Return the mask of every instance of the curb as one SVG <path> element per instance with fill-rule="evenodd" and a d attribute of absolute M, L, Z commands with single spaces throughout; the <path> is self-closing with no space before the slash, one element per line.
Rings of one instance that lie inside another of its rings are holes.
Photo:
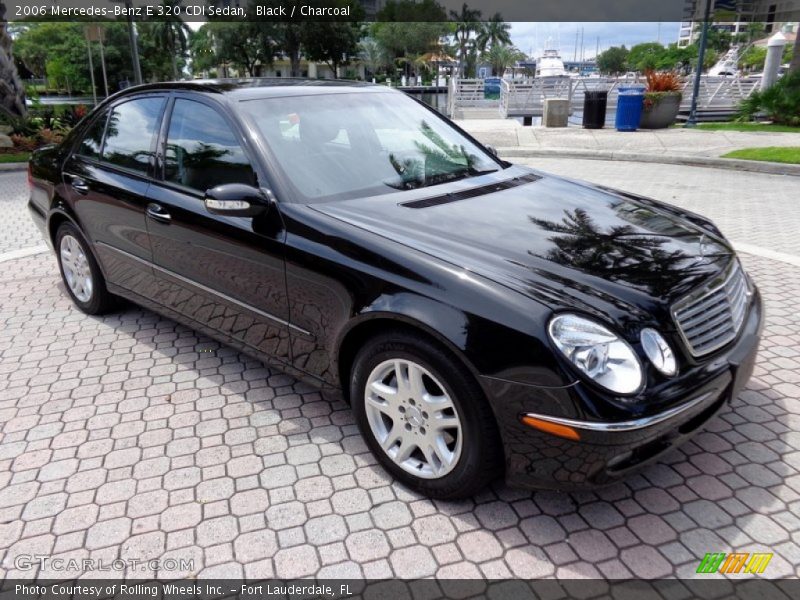
<path fill-rule="evenodd" d="M 22 171 L 27 169 L 27 161 L 23 162 L 15 163 L 4 163 L 0 164 L 0 172 L 18 171 Z"/>
<path fill-rule="evenodd" d="M 503 147 L 498 149 L 499 155 L 504 158 L 557 157 L 596 160 L 627 161 L 634 162 L 670 164 L 699 167 L 725 169 L 777 175 L 800 176 L 800 165 L 737 159 L 727 159 L 712 157 L 679 155 L 671 154 L 649 154 L 601 150 L 576 150 L 560 148 L 552 149 L 545 149 L 518 147 Z"/>

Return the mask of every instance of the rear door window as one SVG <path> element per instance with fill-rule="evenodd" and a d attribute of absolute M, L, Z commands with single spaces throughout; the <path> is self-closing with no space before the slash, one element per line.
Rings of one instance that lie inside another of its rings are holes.
<path fill-rule="evenodd" d="M 99 159 L 106 122 L 108 114 L 106 110 L 96 118 L 87 130 L 76 151 L 77 154 L 88 158 Z"/>
<path fill-rule="evenodd" d="M 113 165 L 148 174 L 153 156 L 153 139 L 159 125 L 165 98 L 155 97 L 147 97 L 129 101 L 114 107 L 108 120 L 102 154 L 102 160 Z"/>

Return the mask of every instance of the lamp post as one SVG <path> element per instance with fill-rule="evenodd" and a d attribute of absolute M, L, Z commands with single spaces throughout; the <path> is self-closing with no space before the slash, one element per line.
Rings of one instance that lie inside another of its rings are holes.
<path fill-rule="evenodd" d="M 698 58 L 697 67 L 693 84 L 693 91 L 690 112 L 684 127 L 695 127 L 697 123 L 696 115 L 698 98 L 700 89 L 700 80 L 702 73 L 710 17 L 711 5 L 714 0 L 706 0 L 705 12 L 698 53 Z"/>
<path fill-rule="evenodd" d="M 128 24 L 129 43 L 131 51 L 132 63 L 134 74 L 135 84 L 139 85 L 143 82 L 139 57 L 137 35 L 132 16 L 133 12 L 132 7 L 132 0 L 110 0 L 113 2 L 124 2 L 126 9 L 126 16 Z"/>

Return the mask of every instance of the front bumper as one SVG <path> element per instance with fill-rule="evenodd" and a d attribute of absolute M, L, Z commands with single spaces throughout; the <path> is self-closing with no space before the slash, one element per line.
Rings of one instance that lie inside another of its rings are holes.
<path fill-rule="evenodd" d="M 738 395 L 752 375 L 763 322 L 763 311 L 760 296 L 756 291 L 745 323 L 736 342 L 713 360 L 718 369 L 684 396 L 683 400 L 658 413 L 642 418 L 611 422 L 584 421 L 551 417 L 538 411 L 532 416 L 558 424 L 571 426 L 580 433 L 580 441 L 570 440 L 534 429 L 521 423 L 520 418 L 531 411 L 508 414 L 500 420 L 506 458 L 506 481 L 516 487 L 571 490 L 588 489 L 612 483 L 641 468 L 689 439 Z"/>

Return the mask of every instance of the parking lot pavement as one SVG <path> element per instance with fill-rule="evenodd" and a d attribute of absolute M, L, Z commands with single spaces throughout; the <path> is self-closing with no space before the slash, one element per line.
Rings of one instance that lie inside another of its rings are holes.
<path fill-rule="evenodd" d="M 512 490 L 498 483 L 472 499 L 458 502 L 431 502 L 394 483 L 368 453 L 345 404 L 325 401 L 318 392 L 169 320 L 130 305 L 104 318 L 86 317 L 73 308 L 60 285 L 53 256 L 44 254 L 3 262 L 0 273 L 0 576 L 56 576 L 48 570 L 18 570 L 16 558 L 28 554 L 109 561 L 116 559 L 184 559 L 183 569 L 157 575 L 284 577 L 631 577 L 692 576 L 705 552 L 774 552 L 764 577 L 793 577 L 800 573 L 800 267 L 746 253 L 742 259 L 761 288 L 767 306 L 767 324 L 755 375 L 744 393 L 690 443 L 623 483 L 592 493 L 566 494 Z M 796 210 L 779 213 L 765 200 L 752 215 L 749 208 L 763 193 L 729 172 L 630 165 L 617 175 L 617 164 L 594 163 L 595 173 L 572 161 L 548 165 L 588 178 L 607 179 L 658 197 L 675 194 L 674 200 L 715 216 L 724 230 L 751 244 L 773 243 L 784 252 L 798 251 L 780 234 L 798 219 Z M 0 177 L 1 186 L 18 185 L 24 174 Z M 786 179 L 765 178 L 763 184 L 783 191 Z M 140 567 L 123 573 L 132 579 L 154 575 Z M 663 175 L 662 188 L 646 181 Z M 10 192 L 0 187 L 3 203 Z"/>
<path fill-rule="evenodd" d="M 43 244 L 42 239 L 38 230 L 28 214 L 27 204 L 28 196 L 28 187 L 25 172 L 0 172 L 0 256 L 11 251 Z"/>

